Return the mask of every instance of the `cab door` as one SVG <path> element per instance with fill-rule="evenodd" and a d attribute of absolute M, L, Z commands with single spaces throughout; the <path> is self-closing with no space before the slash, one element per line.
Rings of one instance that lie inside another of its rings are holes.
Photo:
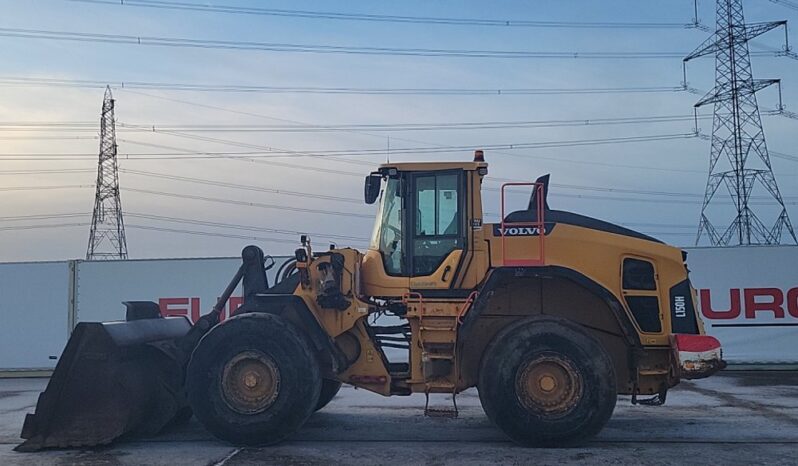
<path fill-rule="evenodd" d="M 406 263 L 409 276 L 411 289 L 446 289 L 451 288 L 461 260 L 466 241 L 465 194 L 465 179 L 463 170 L 447 170 L 430 172 L 414 173 L 409 177 L 410 193 L 407 211 Z"/>

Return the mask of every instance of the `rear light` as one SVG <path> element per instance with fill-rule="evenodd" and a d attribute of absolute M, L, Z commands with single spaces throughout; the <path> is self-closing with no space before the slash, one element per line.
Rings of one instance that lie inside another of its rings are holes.
<path fill-rule="evenodd" d="M 677 334 L 674 337 L 675 345 L 678 351 L 682 352 L 697 353 L 701 353 L 721 350 L 721 344 L 715 337 L 707 335 Z"/>
<path fill-rule="evenodd" d="M 726 363 L 722 358 L 722 351 L 720 342 L 714 337 L 708 335 L 674 334 L 671 337 L 671 344 L 678 363 L 679 375 L 686 379 L 697 379 L 707 377 L 726 367 Z"/>

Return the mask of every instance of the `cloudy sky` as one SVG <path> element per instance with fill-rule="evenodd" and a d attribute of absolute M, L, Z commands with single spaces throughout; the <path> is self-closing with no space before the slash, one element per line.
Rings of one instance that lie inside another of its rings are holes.
<path fill-rule="evenodd" d="M 85 257 L 94 192 L 100 110 L 105 84 L 110 85 L 116 101 L 121 189 L 130 258 L 231 256 L 251 242 L 274 254 L 291 252 L 300 231 L 320 241 L 364 247 L 371 230 L 374 207 L 362 204 L 362 177 L 383 160 L 469 160 L 474 148 L 500 146 L 486 152 L 492 179 L 486 183 L 486 211 L 497 213 L 500 179 L 529 180 L 551 172 L 550 205 L 624 224 L 678 245 L 693 245 L 707 173 L 710 141 L 693 137 L 692 105 L 702 96 L 682 90 L 682 57 L 709 36 L 699 28 L 681 26 L 693 22 L 693 2 L 575 1 L 495 2 L 462 1 L 348 2 L 294 1 L 132 1 L 0 0 L 0 261 L 54 260 Z M 798 216 L 798 121 L 781 115 L 762 115 L 769 147 L 783 156 L 771 160 L 793 222 Z M 782 48 L 783 33 L 774 30 L 752 44 L 754 74 L 760 78 L 783 78 L 783 100 L 788 110 L 798 109 L 798 60 L 761 53 Z M 781 2 L 746 1 L 747 21 L 798 20 L 798 12 Z M 691 61 L 687 74 L 690 87 L 705 92 L 713 87 L 713 58 Z M 714 27 L 714 2 L 699 2 L 699 20 Z M 762 110 L 778 106 L 776 87 L 759 93 Z M 452 93 L 401 93 L 399 89 L 438 89 Z M 385 19 L 393 17 L 456 18 L 464 21 Z M 699 120 L 703 134 L 711 133 L 711 119 Z M 519 207 L 525 200 L 520 194 L 512 199 Z M 700 116 L 711 116 L 709 107 L 700 109 Z M 538 90 L 518 96 L 515 89 Z M 620 93 L 594 89 L 638 90 Z"/>

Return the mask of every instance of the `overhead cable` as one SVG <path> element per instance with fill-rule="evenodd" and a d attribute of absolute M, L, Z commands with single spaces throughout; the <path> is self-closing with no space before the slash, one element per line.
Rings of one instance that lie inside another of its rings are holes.
<path fill-rule="evenodd" d="M 314 19 L 396 23 L 461 26 L 479 26 L 513 28 L 557 28 L 580 29 L 691 29 L 697 27 L 694 22 L 610 22 L 549 21 L 516 19 L 512 18 L 502 19 L 451 17 L 390 15 L 339 12 L 248 7 L 179 1 L 151 0 L 72 0 L 85 3 L 142 7 L 157 9 L 245 15 L 269 16 Z"/>
<path fill-rule="evenodd" d="M 301 44 L 202 39 L 130 35 L 18 28 L 0 28 L 0 36 L 29 39 L 99 43 L 147 46 L 211 49 L 327 54 L 410 56 L 464 58 L 529 59 L 671 59 L 684 57 L 687 53 L 676 51 L 604 51 L 592 52 L 570 51 L 527 51 L 505 50 L 448 49 L 359 46 L 345 46 L 322 44 Z M 780 52 L 751 52 L 757 55 L 777 56 Z"/>
<path fill-rule="evenodd" d="M 130 89 L 232 93 L 301 94 L 328 94 L 397 95 L 431 95 L 476 96 L 594 94 L 663 93 L 686 92 L 685 86 L 645 86 L 550 88 L 448 88 L 444 87 L 428 88 L 366 87 L 271 86 L 239 84 L 215 84 L 133 81 L 63 79 L 23 76 L 0 76 L 0 85 L 34 87 L 49 86 L 58 87 L 93 88 L 103 89 L 109 85 L 115 89 Z"/>

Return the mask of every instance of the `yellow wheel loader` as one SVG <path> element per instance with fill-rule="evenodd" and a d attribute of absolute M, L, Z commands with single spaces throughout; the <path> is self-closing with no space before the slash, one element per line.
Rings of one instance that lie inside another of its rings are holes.
<path fill-rule="evenodd" d="M 213 309 L 192 325 L 183 317 L 162 318 L 155 303 L 129 301 L 126 322 L 78 323 L 33 414 L 26 416 L 20 450 L 105 444 L 126 433 L 151 434 L 193 415 L 216 437 L 240 445 L 268 445 L 283 440 L 332 399 L 343 383 L 384 395 L 446 394 L 454 403 L 447 411 L 426 407 L 426 414 L 456 415 L 455 394 L 475 386 L 487 416 L 514 441 L 529 446 L 574 445 L 598 433 L 611 416 L 619 394 L 631 395 L 634 403 L 663 404 L 668 390 L 683 379 L 704 378 L 724 367 L 719 341 L 705 334 L 689 279 L 685 253 L 644 234 L 579 214 L 548 208 L 548 175 L 533 183 L 512 183 L 502 187 L 500 220 L 485 223 L 481 187 L 489 168 L 480 150 L 471 163 L 387 163 L 365 178 L 365 203 L 380 203 L 368 251 L 334 247 L 318 253 L 304 236 L 293 260 L 283 266 L 272 286 L 265 271 L 275 263 L 255 245 L 243 249 L 241 266 Z M 505 195 L 525 187 L 532 193 L 524 209 L 506 212 Z M 240 282 L 244 301 L 231 318 L 220 323 L 220 312 Z M 392 316 L 392 325 L 379 325 L 375 316 Z"/>

